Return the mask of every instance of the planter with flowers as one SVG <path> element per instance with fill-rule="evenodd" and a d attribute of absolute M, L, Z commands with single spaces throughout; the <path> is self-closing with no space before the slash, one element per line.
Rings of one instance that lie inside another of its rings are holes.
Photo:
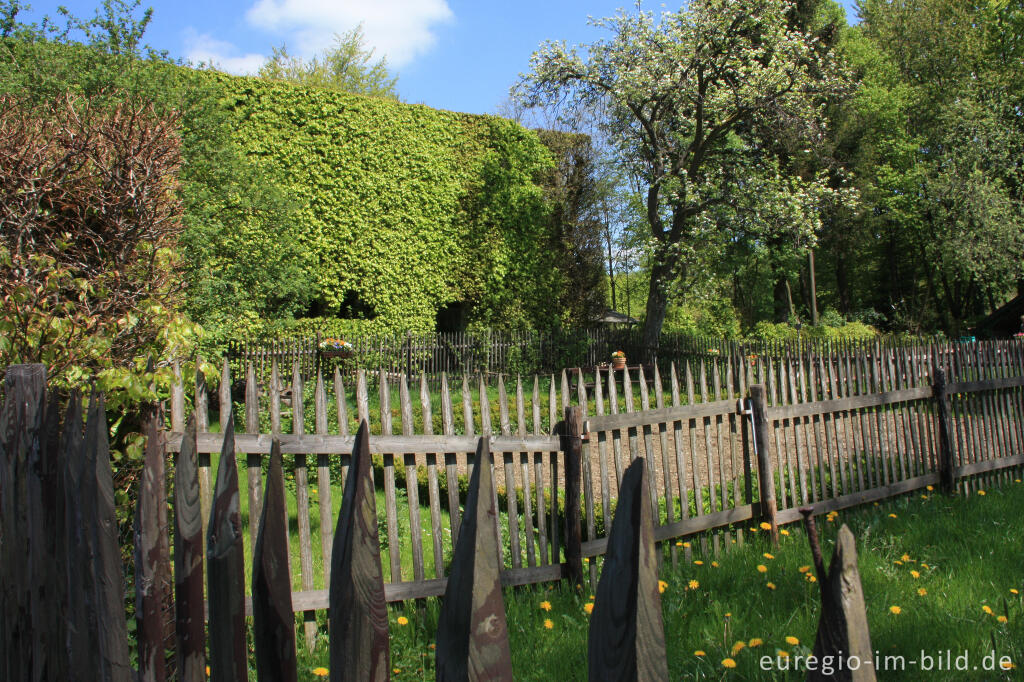
<path fill-rule="evenodd" d="M 612 353 L 612 368 L 616 370 L 624 369 L 626 366 L 626 356 L 624 351 L 619 350 Z"/>
<path fill-rule="evenodd" d="M 340 358 L 345 359 L 353 357 L 354 353 L 354 348 L 350 343 L 342 339 L 332 338 L 327 338 L 320 341 L 318 349 L 321 356 L 325 358 Z"/>

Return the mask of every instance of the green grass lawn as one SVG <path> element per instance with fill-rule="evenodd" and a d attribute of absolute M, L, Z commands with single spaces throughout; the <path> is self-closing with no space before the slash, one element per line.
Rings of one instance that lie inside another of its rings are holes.
<path fill-rule="evenodd" d="M 838 526 L 846 522 L 857 537 L 860 569 L 865 592 L 873 646 L 883 667 L 887 656 L 905 656 L 905 670 L 879 670 L 879 679 L 1020 679 L 1020 667 L 1006 672 L 983 670 L 986 655 L 1007 656 L 1018 666 L 1024 664 L 1024 566 L 1021 562 L 1022 529 L 1018 514 L 1024 507 L 1024 485 L 1014 484 L 1007 488 L 986 490 L 987 495 L 947 499 L 931 492 L 839 514 L 833 521 L 818 517 L 827 561 Z M 761 657 L 791 662 L 813 648 L 819 610 L 818 586 L 800 569 L 813 563 L 806 539 L 799 526 L 789 526 L 778 550 L 759 532 L 742 547 L 716 557 L 693 554 L 701 564 L 681 562 L 677 571 L 665 560 L 663 609 L 671 679 L 803 679 L 805 672 L 762 671 Z M 586 659 L 589 594 L 578 594 L 561 586 L 541 586 L 505 591 L 514 672 L 518 680 L 581 680 L 587 677 Z M 425 606 L 399 605 L 390 609 L 392 667 L 395 679 L 433 679 L 433 641 L 438 601 L 428 599 Z M 323 632 L 315 650 L 308 651 L 299 637 L 300 679 L 314 679 L 313 668 L 328 665 L 327 637 Z M 954 664 L 966 651 L 969 671 L 921 671 L 922 650 L 935 661 L 949 650 Z M 737 664 L 734 669 L 722 666 L 727 657 Z"/>

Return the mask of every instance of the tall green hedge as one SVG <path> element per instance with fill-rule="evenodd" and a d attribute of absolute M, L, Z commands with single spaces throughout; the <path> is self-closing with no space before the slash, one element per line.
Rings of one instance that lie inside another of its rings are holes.
<path fill-rule="evenodd" d="M 299 229 L 294 231 L 314 290 L 311 297 L 325 316 L 352 314 L 353 300 L 359 313 L 375 317 L 379 329 L 433 330 L 437 310 L 451 302 L 467 303 L 474 322 L 505 326 L 550 325 L 549 305 L 559 285 L 555 261 L 559 236 L 537 178 L 553 165 L 551 154 L 535 133 L 502 118 L 455 113 L 380 99 L 206 72 L 201 77 L 215 80 L 223 90 L 223 103 L 233 120 L 232 139 L 253 162 L 279 180 L 298 206 Z"/>

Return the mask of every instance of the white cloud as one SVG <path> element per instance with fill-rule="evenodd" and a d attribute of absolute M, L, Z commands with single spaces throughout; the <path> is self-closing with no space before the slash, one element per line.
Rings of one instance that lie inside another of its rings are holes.
<path fill-rule="evenodd" d="M 453 15 L 446 0 L 376 0 L 370 3 L 363 0 L 258 0 L 247 12 L 246 19 L 253 26 L 280 34 L 284 37 L 290 53 L 308 57 L 332 44 L 335 35 L 353 29 L 362 22 L 367 45 L 376 49 L 376 56 L 387 56 L 389 66 L 400 67 L 409 63 L 417 56 L 429 50 L 437 42 L 433 30 L 436 25 L 451 20 Z"/>
<path fill-rule="evenodd" d="M 198 34 L 195 30 L 190 28 L 186 32 L 184 40 L 187 59 L 195 63 L 209 63 L 220 70 L 237 75 L 248 75 L 255 74 L 259 68 L 267 59 L 263 54 L 249 53 L 240 56 L 237 49 L 232 43 L 216 39 L 208 34 Z"/>

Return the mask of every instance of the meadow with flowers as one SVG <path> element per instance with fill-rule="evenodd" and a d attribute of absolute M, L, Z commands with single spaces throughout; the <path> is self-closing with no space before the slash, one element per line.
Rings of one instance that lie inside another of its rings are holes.
<path fill-rule="evenodd" d="M 931 490 L 882 503 L 816 517 L 827 564 L 837 531 L 845 522 L 855 535 L 873 645 L 883 666 L 886 657 L 905 656 L 905 670 L 878 670 L 878 679 L 965 680 L 1020 679 L 1024 655 L 1024 567 L 1019 558 L 1023 533 L 1017 517 L 1024 506 L 1024 484 L 1017 478 L 1003 488 L 977 489 L 971 495 L 946 498 Z M 772 546 L 767 529 L 754 524 L 744 528 L 744 542 L 717 556 L 703 552 L 701 537 L 675 542 L 678 560 L 675 568 L 666 551 L 660 584 L 671 678 L 750 680 L 803 679 L 806 672 L 792 670 L 794 660 L 812 653 L 820 605 L 818 583 L 805 533 L 799 524 L 782 528 L 779 547 Z M 594 592 L 579 593 L 561 584 L 507 590 L 505 596 L 514 671 L 518 680 L 586 680 L 587 634 Z M 436 600 L 398 605 L 390 609 L 391 654 L 395 680 L 433 680 L 434 634 L 438 611 Z M 954 659 L 965 652 L 975 671 L 918 671 L 921 652 L 934 658 L 949 651 Z M 327 639 L 323 636 L 314 652 L 300 652 L 300 674 L 311 680 L 327 674 Z M 1003 669 L 981 671 L 985 655 L 1009 658 Z M 771 670 L 763 670 L 762 658 L 771 659 Z"/>

